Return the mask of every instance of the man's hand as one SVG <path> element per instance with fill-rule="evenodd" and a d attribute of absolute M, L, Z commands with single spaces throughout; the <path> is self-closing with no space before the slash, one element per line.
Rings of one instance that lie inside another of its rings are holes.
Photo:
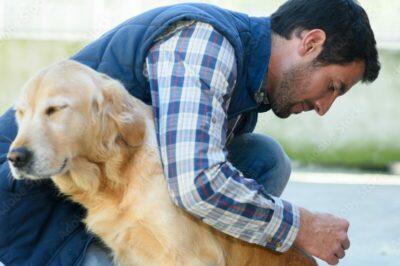
<path fill-rule="evenodd" d="M 300 229 L 294 244 L 308 253 L 321 259 L 332 265 L 338 264 L 339 260 L 345 256 L 345 250 L 349 248 L 350 244 L 347 232 L 349 227 L 349 223 L 348 221 L 329 214 L 317 213 L 313 213 L 303 208 L 300 208 Z"/>

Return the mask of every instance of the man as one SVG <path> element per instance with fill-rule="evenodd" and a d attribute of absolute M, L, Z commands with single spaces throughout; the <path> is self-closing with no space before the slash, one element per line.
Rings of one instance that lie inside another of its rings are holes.
<path fill-rule="evenodd" d="M 347 234 L 348 222 L 328 214 L 314 213 L 294 205 L 279 198 L 290 176 L 290 162 L 279 144 L 271 138 L 252 133 L 257 120 L 257 114 L 271 109 L 278 117 L 285 118 L 295 113 L 313 110 L 324 116 L 336 99 L 360 81 L 371 82 L 377 78 L 380 69 L 374 36 L 365 11 L 353 0 L 290 0 L 283 5 L 269 18 L 255 18 L 204 4 L 187 4 L 158 8 L 126 21 L 85 48 L 72 58 L 112 77 L 120 80 L 131 94 L 152 105 L 162 160 L 172 200 L 179 206 L 210 225 L 232 236 L 282 252 L 295 245 L 331 264 L 337 264 L 350 244 Z M 8 147 L 16 132 L 12 110 L 1 117 L 0 130 L 5 140 L 1 147 L 3 156 L 1 165 L 0 260 L 9 265 L 110 265 L 107 253 L 84 229 L 79 221 L 84 213 L 79 207 L 58 196 L 50 183 L 18 182 L 10 178 L 5 157 Z"/>

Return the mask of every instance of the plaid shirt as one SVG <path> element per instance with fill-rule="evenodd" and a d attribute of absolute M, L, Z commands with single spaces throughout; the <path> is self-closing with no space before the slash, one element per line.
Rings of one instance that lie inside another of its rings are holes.
<path fill-rule="evenodd" d="M 160 152 L 170 193 L 176 204 L 198 217 L 208 224 L 227 234 L 251 243 L 255 243 L 282 252 L 288 250 L 294 242 L 299 226 L 299 213 L 298 208 L 285 201 L 267 194 L 262 186 L 255 181 L 247 178 L 227 160 L 227 150 L 225 146 L 228 128 L 227 115 L 230 96 L 235 86 L 237 74 L 234 49 L 228 41 L 210 25 L 200 22 L 194 22 L 183 27 L 177 27 L 162 38 L 152 47 L 146 59 L 146 67 L 151 90 L 157 134 L 160 147 Z"/>

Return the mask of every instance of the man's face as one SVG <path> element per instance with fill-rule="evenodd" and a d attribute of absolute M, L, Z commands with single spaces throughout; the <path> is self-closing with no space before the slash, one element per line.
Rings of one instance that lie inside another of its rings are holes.
<path fill-rule="evenodd" d="M 273 111 L 279 118 L 286 118 L 293 114 L 298 114 L 304 111 L 314 110 L 321 116 L 327 112 L 337 97 L 346 93 L 351 87 L 362 79 L 365 67 L 365 63 L 361 61 L 356 61 L 346 65 L 338 65 L 316 66 L 312 63 L 300 63 L 293 66 L 283 73 L 282 78 L 269 97 Z"/>

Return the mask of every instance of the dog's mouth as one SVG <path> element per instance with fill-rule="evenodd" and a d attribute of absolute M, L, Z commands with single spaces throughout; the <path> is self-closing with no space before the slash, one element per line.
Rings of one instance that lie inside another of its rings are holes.
<path fill-rule="evenodd" d="M 68 164 L 69 160 L 68 158 L 65 158 L 61 166 L 57 172 L 53 174 L 51 174 L 51 176 L 63 174 L 65 171 Z"/>
<path fill-rule="evenodd" d="M 61 166 L 60 170 L 57 172 L 60 173 L 64 172 L 64 171 L 67 166 L 68 162 L 68 158 L 65 158 L 63 164 Z"/>
<path fill-rule="evenodd" d="M 66 172 L 67 166 L 68 166 L 69 158 L 65 158 L 62 163 L 60 167 L 56 170 L 53 171 L 49 173 L 49 172 L 46 173 L 36 168 L 36 170 L 34 164 L 30 164 L 30 167 L 28 167 L 24 169 L 20 169 L 13 167 L 12 168 L 13 176 L 17 179 L 30 179 L 34 180 L 43 179 L 48 179 L 52 177 L 53 176 L 60 175 Z"/>

